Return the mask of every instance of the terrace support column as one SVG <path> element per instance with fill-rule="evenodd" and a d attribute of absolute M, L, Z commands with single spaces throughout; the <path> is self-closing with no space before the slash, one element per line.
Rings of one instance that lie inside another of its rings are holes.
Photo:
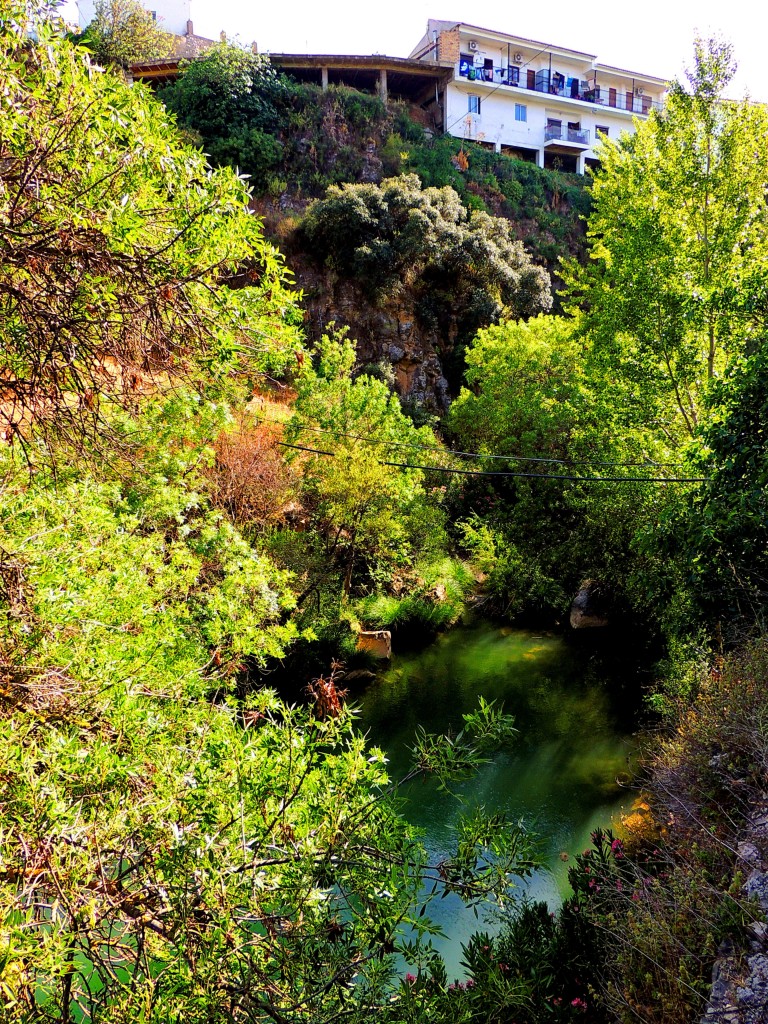
<path fill-rule="evenodd" d="M 585 174 L 585 153 L 579 153 L 577 157 L 577 174 L 581 175 Z"/>
<path fill-rule="evenodd" d="M 386 104 L 388 99 L 387 73 L 386 69 L 381 69 L 378 78 L 378 92 L 382 102 Z"/>
<path fill-rule="evenodd" d="M 322 91 L 328 91 L 329 78 L 328 67 L 321 67 L 321 83 Z"/>
<path fill-rule="evenodd" d="M 536 166 L 542 168 L 544 167 L 544 150 L 537 150 L 536 155 Z"/>

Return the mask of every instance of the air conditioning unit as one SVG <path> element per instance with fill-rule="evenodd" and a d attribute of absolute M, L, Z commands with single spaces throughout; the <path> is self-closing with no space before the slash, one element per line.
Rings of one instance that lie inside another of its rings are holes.
<path fill-rule="evenodd" d="M 522 64 L 523 60 L 523 55 L 519 52 L 513 55 L 513 62 L 516 64 Z"/>
<path fill-rule="evenodd" d="M 478 46 L 478 42 L 475 40 L 469 40 L 468 47 L 471 52 L 477 51 L 479 47 Z"/>
<path fill-rule="evenodd" d="M 644 94 L 644 89 L 641 87 L 637 87 L 634 91 L 636 96 L 643 96 Z"/>

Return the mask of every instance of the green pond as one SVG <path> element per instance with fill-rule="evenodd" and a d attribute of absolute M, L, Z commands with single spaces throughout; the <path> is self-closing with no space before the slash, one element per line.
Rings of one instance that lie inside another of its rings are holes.
<path fill-rule="evenodd" d="M 635 794 L 620 784 L 627 781 L 633 743 L 630 733 L 634 710 L 621 693 L 633 691 L 618 680 L 611 684 L 592 669 L 584 651 L 574 650 L 562 638 L 481 624 L 452 630 L 418 653 L 394 654 L 390 667 L 356 698 L 369 739 L 387 753 L 391 778 L 405 776 L 417 725 L 435 733 L 462 726 L 462 714 L 475 708 L 481 695 L 514 716 L 518 733 L 512 748 L 494 757 L 473 779 L 456 787 L 466 809 L 478 804 L 490 811 L 505 810 L 513 819 L 521 819 L 538 835 L 538 856 L 543 866 L 520 885 L 520 892 L 556 907 L 568 891 L 567 876 L 570 857 L 588 847 L 590 833 L 597 825 L 610 826 L 612 817 L 631 804 Z M 462 805 L 429 781 L 413 781 L 401 791 L 407 819 L 420 829 L 428 852 L 436 863 L 451 850 Z M 433 943 L 445 958 L 450 976 L 460 974 L 461 946 L 477 928 L 492 931 L 497 923 L 490 910 L 477 915 L 464 907 L 458 897 L 450 896 L 432 903 L 431 916 L 446 934 Z"/>

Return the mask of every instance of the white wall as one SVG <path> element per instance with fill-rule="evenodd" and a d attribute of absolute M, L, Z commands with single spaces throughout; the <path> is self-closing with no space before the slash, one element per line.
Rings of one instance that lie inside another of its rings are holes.
<path fill-rule="evenodd" d="M 644 97 L 658 101 L 663 97 L 663 87 L 645 76 L 632 77 L 632 73 L 596 64 L 590 55 L 555 50 L 544 52 L 529 42 L 511 37 L 509 45 L 481 37 L 483 32 L 473 33 L 467 29 L 462 31 L 460 52 L 472 57 L 479 77 L 474 80 L 456 75 L 446 90 L 446 129 L 456 137 L 538 151 L 540 164 L 543 160 L 547 118 L 560 119 L 565 130 L 569 122 L 579 124 L 580 130 L 589 132 L 589 149 L 563 147 L 580 160 L 595 158 L 594 147 L 597 143 L 596 126 L 606 127 L 610 137 L 617 138 L 622 131 L 634 132 L 632 113 L 603 103 L 593 103 L 527 88 L 527 70 L 550 69 L 568 78 L 573 77 L 591 87 L 596 78 L 607 101 L 608 86 L 616 88 L 619 107 L 625 103 L 626 92 L 634 93 L 636 87 L 644 88 Z M 507 65 L 518 66 L 521 88 L 504 85 Z M 468 115 L 468 98 L 471 94 L 480 98 L 480 116 Z M 480 72 L 486 59 L 492 60 L 494 67 L 493 81 L 486 81 Z M 516 120 L 516 103 L 526 106 L 527 121 Z"/>
<path fill-rule="evenodd" d="M 534 149 L 544 148 L 546 120 L 551 117 L 562 121 L 564 127 L 570 122 L 580 124 L 581 129 L 590 131 L 590 143 L 595 144 L 595 129 L 597 125 L 608 127 L 610 136 L 616 138 L 622 130 L 633 131 L 633 119 L 631 114 L 602 106 L 573 101 L 528 90 L 502 86 L 498 89 L 480 82 L 462 82 L 450 84 L 447 90 L 447 125 L 451 134 L 458 137 Z M 467 123 L 469 94 L 480 97 L 480 117 L 472 115 Z M 516 103 L 525 106 L 527 117 L 525 122 L 516 120 Z M 594 156 L 590 148 L 586 157 Z"/>

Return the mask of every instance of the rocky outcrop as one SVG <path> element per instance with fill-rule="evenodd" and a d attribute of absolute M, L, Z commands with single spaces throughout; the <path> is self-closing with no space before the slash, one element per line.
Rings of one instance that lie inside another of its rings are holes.
<path fill-rule="evenodd" d="M 574 629 L 599 628 L 607 626 L 609 622 L 607 611 L 607 604 L 603 589 L 598 581 L 592 580 L 586 580 L 582 584 L 572 603 L 570 613 L 570 626 Z"/>
<path fill-rule="evenodd" d="M 757 919 L 749 926 L 751 954 L 746 959 L 737 957 L 726 950 L 714 966 L 711 994 L 705 1014 L 700 1024 L 768 1024 L 768 911 L 768 794 L 762 794 L 748 821 L 746 830 L 737 848 L 737 869 L 747 876 L 741 888 L 745 896 L 753 901 L 757 911 Z"/>
<path fill-rule="evenodd" d="M 357 342 L 357 362 L 361 367 L 380 365 L 391 368 L 396 390 L 403 399 L 438 415 L 445 413 L 450 403 L 449 385 L 443 373 L 440 353 L 445 343 L 435 331 L 426 330 L 419 325 L 414 308 L 414 297 L 405 287 L 372 303 L 352 281 L 338 279 L 329 271 L 323 272 L 296 266 L 297 283 L 303 289 L 308 331 L 310 337 L 319 338 L 331 323 L 349 328 L 351 337 Z"/>
<path fill-rule="evenodd" d="M 356 645 L 356 650 L 365 653 L 374 658 L 385 660 L 389 660 L 392 654 L 391 633 L 389 630 L 380 630 L 376 631 L 361 631 L 358 635 Z"/>

